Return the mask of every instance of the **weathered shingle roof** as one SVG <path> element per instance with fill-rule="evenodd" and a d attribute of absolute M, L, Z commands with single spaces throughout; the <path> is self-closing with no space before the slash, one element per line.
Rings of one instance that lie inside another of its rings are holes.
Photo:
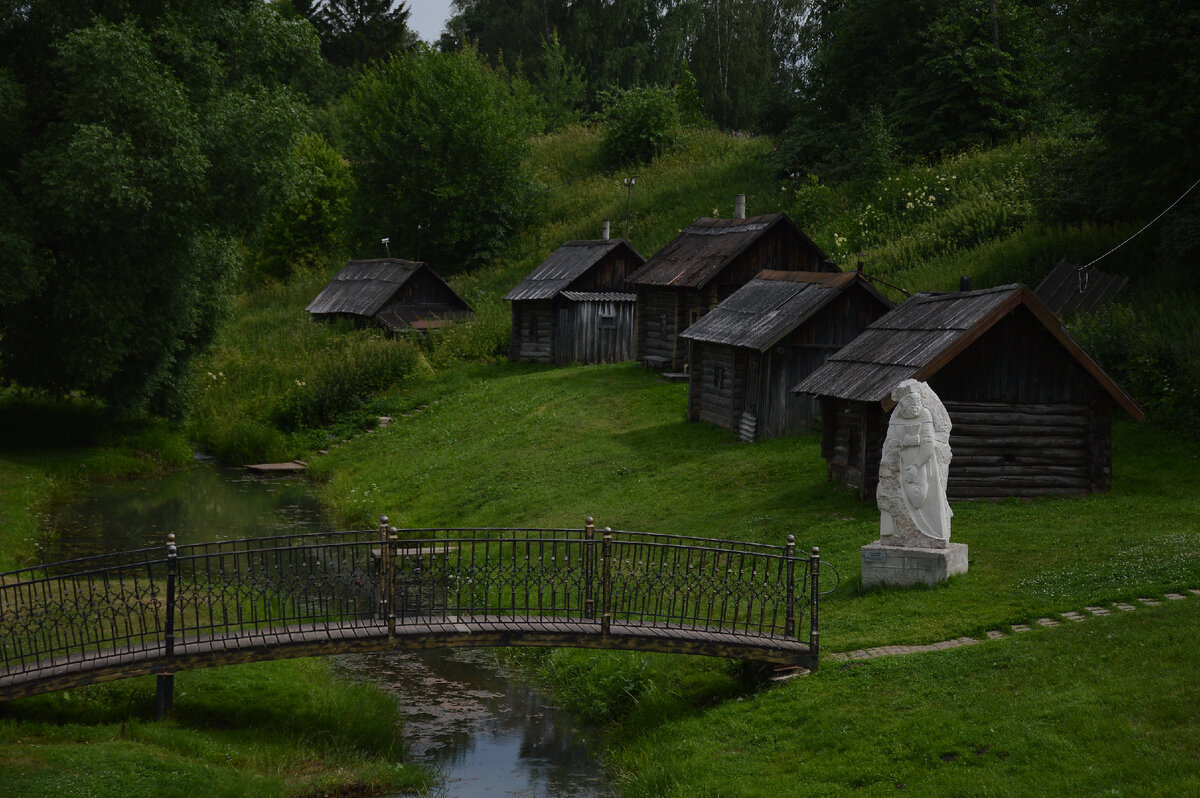
<path fill-rule="evenodd" d="M 549 256 L 520 283 L 505 295 L 504 299 L 511 301 L 549 299 L 561 291 L 569 288 L 572 282 L 585 274 L 590 268 L 616 249 L 622 247 L 627 248 L 639 265 L 646 260 L 625 239 L 574 240 L 565 243 Z"/>
<path fill-rule="evenodd" d="M 379 311 L 403 284 L 421 269 L 429 269 L 424 263 L 395 259 L 351 260 L 305 309 L 312 314 L 329 314 L 344 313 L 370 317 Z"/>
<path fill-rule="evenodd" d="M 1091 310 L 1115 296 L 1127 282 L 1127 278 L 1119 275 L 1110 275 L 1093 268 L 1082 269 L 1064 259 L 1045 277 L 1035 290 L 1035 294 L 1053 312 L 1057 314 Z"/>
<path fill-rule="evenodd" d="M 702 287 L 740 254 L 774 227 L 787 224 L 823 261 L 829 259 L 790 218 L 780 213 L 737 219 L 700 218 L 683 231 L 629 278 L 631 282 L 642 285 L 673 286 L 696 288 Z"/>
<path fill-rule="evenodd" d="M 984 290 L 943 294 L 917 294 L 873 323 L 853 341 L 828 359 L 826 363 L 793 388 L 793 392 L 868 402 L 880 402 L 888 398 L 892 389 L 904 379 L 927 380 L 1018 306 L 1024 306 L 1105 389 L 1110 395 L 1136 419 L 1143 417 L 1141 409 L 1068 334 L 1059 321 L 1028 288 L 1018 285 L 1008 285 Z"/>
<path fill-rule="evenodd" d="M 692 340 L 743 347 L 764 351 L 779 341 L 856 283 L 877 296 L 886 307 L 892 304 L 855 272 L 836 273 L 764 271 L 682 332 L 679 337 Z"/>
<path fill-rule="evenodd" d="M 589 301 L 604 302 L 635 302 L 637 297 L 636 293 L 616 292 L 594 292 L 572 291 L 564 291 L 560 294 L 568 300 L 583 302 Z"/>

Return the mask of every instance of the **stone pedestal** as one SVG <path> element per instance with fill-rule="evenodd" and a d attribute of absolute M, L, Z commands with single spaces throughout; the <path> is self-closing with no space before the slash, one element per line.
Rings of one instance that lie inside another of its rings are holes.
<path fill-rule="evenodd" d="M 862 585 L 864 589 L 876 586 L 897 587 L 907 587 L 919 584 L 935 585 L 954 575 L 966 573 L 968 569 L 968 545 L 961 543 L 950 543 L 943 549 L 887 546 L 878 541 L 861 547 Z"/>

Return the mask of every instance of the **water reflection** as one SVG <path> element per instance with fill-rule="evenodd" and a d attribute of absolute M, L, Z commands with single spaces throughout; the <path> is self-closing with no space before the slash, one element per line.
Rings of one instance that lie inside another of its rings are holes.
<path fill-rule="evenodd" d="M 405 734 L 411 756 L 434 767 L 443 779 L 439 795 L 467 798 L 474 796 L 537 796 L 541 798 L 592 798 L 605 795 L 599 765 L 588 751 L 585 732 L 573 726 L 568 715 L 548 704 L 539 692 L 506 673 L 486 651 L 459 650 L 410 653 L 387 652 L 339 658 L 339 668 L 355 678 L 369 679 L 395 693 L 406 719 Z"/>
<path fill-rule="evenodd" d="M 242 469 L 224 469 L 200 463 L 193 467 L 158 477 L 94 484 L 77 495 L 71 503 L 55 508 L 43 523 L 52 533 L 43 537 L 49 542 L 42 552 L 42 560 L 56 560 L 104 552 L 164 545 L 167 533 L 175 533 L 180 544 L 279 534 L 295 531 L 326 531 L 333 528 L 310 484 L 296 477 L 257 477 Z"/>

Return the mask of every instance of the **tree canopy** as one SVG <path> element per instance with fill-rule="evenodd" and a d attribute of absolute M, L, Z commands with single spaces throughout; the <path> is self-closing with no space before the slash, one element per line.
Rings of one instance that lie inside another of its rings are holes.
<path fill-rule="evenodd" d="M 304 92 L 322 69 L 315 35 L 306 23 L 285 21 L 259 1 L 217 3 L 126 3 L 107 13 L 93 14 L 90 3 L 27 2 L 8 12 L 0 38 L 0 101 L 6 126 L 0 172 L 0 256 L 9 290 L 0 295 L 0 374 L 25 386 L 60 391 L 78 390 L 120 406 L 169 408 L 187 361 L 214 333 L 229 282 L 241 259 L 240 240 L 251 235 L 290 180 L 293 147 L 309 121 Z"/>
<path fill-rule="evenodd" d="M 458 271 L 483 263 L 530 214 L 533 184 L 525 163 L 526 139 L 532 123 L 515 104 L 503 77 L 483 64 L 472 49 L 444 54 L 421 48 L 395 56 L 366 70 L 339 107 L 340 142 L 352 165 L 358 186 L 358 245 L 377 253 L 380 239 L 388 236 L 392 251 L 448 271 Z"/>

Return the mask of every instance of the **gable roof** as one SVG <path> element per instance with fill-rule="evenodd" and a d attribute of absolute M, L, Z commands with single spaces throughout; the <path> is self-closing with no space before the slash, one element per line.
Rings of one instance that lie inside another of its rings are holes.
<path fill-rule="evenodd" d="M 1133 418 L 1140 420 L 1143 414 L 1140 408 L 1069 335 L 1059 321 L 1029 289 L 1020 285 L 1008 285 L 983 290 L 943 294 L 917 294 L 873 323 L 853 341 L 829 358 L 826 363 L 793 388 L 793 392 L 868 402 L 890 403 L 890 392 L 900 381 L 910 378 L 925 382 L 1017 307 L 1025 307 L 1063 347 Z"/>
<path fill-rule="evenodd" d="M 765 351 L 813 316 L 821 309 L 855 285 L 877 297 L 886 308 L 893 305 L 857 272 L 822 273 L 818 272 L 792 272 L 765 270 L 686 329 L 679 337 L 691 340 L 742 347 Z"/>
<path fill-rule="evenodd" d="M 1055 314 L 1071 313 L 1080 310 L 1089 311 L 1112 298 L 1123 288 L 1127 281 L 1125 276 L 1107 274 L 1091 267 L 1081 268 L 1064 259 L 1045 277 L 1035 290 L 1035 294 Z"/>
<path fill-rule="evenodd" d="M 572 282 L 585 274 L 589 269 L 618 248 L 624 247 L 635 257 L 639 265 L 645 262 L 645 258 L 624 239 L 604 239 L 572 241 L 565 243 L 549 256 L 520 283 L 505 295 L 504 299 L 509 301 L 550 299 L 560 292 L 569 288 Z"/>
<path fill-rule="evenodd" d="M 698 219 L 665 246 L 629 278 L 630 282 L 644 285 L 702 288 L 731 262 L 775 227 L 785 225 L 824 261 L 829 261 L 828 257 L 786 214 L 778 213 L 741 219 L 718 219 L 703 217 Z"/>
<path fill-rule="evenodd" d="M 312 314 L 331 314 L 342 313 L 370 317 L 379 312 L 402 286 L 419 273 L 425 272 L 431 280 L 443 287 L 449 296 L 458 298 L 456 293 L 429 267 L 424 263 L 391 258 L 383 259 L 351 260 L 305 309 Z M 459 299 L 463 309 L 470 310 L 466 303 Z"/>

